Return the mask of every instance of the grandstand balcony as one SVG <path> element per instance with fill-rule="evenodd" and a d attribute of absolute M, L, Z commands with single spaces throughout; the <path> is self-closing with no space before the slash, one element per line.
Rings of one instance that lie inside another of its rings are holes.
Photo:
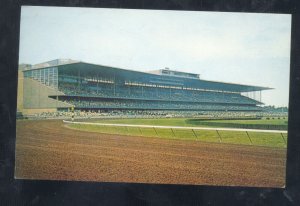
<path fill-rule="evenodd" d="M 67 96 L 74 97 L 84 97 L 97 98 L 120 99 L 145 100 L 156 100 L 173 101 L 192 102 L 215 103 L 241 104 L 249 104 L 256 105 L 262 103 L 257 101 L 239 94 L 231 94 L 208 92 L 201 92 L 193 91 L 195 92 L 187 91 L 178 91 L 170 89 L 168 90 L 165 89 L 147 90 L 140 88 L 132 88 L 130 89 L 122 87 L 115 88 L 98 88 L 92 87 L 70 88 L 61 86 L 59 89 L 62 92 Z"/>

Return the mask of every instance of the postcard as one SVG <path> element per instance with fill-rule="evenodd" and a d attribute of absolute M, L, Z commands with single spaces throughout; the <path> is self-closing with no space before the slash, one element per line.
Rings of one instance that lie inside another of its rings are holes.
<path fill-rule="evenodd" d="M 17 124 L 15 179 L 115 182 L 163 184 L 267 187 L 285 187 L 286 158 L 288 135 L 288 114 L 291 28 L 291 14 L 246 13 L 123 9 L 22 6 L 21 17 L 18 84 Z"/>

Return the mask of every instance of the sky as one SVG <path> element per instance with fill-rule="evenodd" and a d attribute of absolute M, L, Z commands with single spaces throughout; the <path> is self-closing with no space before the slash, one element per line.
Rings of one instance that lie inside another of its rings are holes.
<path fill-rule="evenodd" d="M 268 14 L 246 13 L 184 11 L 146 10 L 123 9 L 48 7 L 22 6 L 21 17 L 19 63 L 36 64 L 59 58 L 63 58 L 139 71 L 148 71 L 160 69 L 167 67 L 173 70 L 182 71 L 200 74 L 201 79 L 251 85 L 270 87 L 275 89 L 262 92 L 262 101 L 267 105 L 288 106 L 289 90 L 291 19 L 291 14 Z"/>

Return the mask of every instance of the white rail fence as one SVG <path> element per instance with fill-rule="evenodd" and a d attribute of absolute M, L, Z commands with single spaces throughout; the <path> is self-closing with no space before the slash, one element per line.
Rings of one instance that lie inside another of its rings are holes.
<path fill-rule="evenodd" d="M 197 139 L 198 137 L 195 131 L 200 130 L 206 130 L 215 131 L 217 134 L 219 138 L 219 142 L 222 142 L 222 136 L 219 131 L 224 131 L 241 132 L 245 132 L 248 138 L 251 145 L 253 144 L 253 142 L 250 135 L 249 136 L 249 132 L 270 133 L 279 133 L 285 146 L 286 145 L 287 145 L 286 139 L 285 139 L 283 134 L 287 134 L 287 131 L 279 130 L 272 130 L 252 129 L 231 128 L 226 128 L 206 127 L 193 127 L 173 126 L 167 126 L 151 125 L 147 125 L 127 124 L 102 123 L 88 122 L 79 122 L 73 121 L 63 120 L 64 123 L 69 124 L 87 125 L 115 127 L 120 127 L 127 128 L 127 129 L 131 127 L 134 128 L 139 128 L 139 130 L 142 136 L 142 132 L 140 128 L 152 128 L 155 132 L 158 137 L 157 129 L 169 129 L 171 130 L 174 137 L 176 136 L 174 130 L 178 129 L 183 130 L 191 130 L 193 134 Z"/>

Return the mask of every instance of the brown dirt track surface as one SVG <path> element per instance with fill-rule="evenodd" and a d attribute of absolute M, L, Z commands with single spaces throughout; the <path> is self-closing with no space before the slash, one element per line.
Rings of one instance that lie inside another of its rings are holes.
<path fill-rule="evenodd" d="M 283 187 L 285 183 L 285 171 L 286 149 L 282 149 L 214 143 L 206 143 L 199 141 L 170 140 L 157 138 L 137 137 L 103 134 L 74 130 L 66 128 L 61 120 L 45 120 L 35 121 L 23 120 L 17 122 L 16 159 L 16 167 L 15 174 L 16 178 L 27 179 L 68 180 L 114 182 L 153 183 L 166 184 L 186 184 L 209 185 L 228 185 L 270 187 Z"/>

